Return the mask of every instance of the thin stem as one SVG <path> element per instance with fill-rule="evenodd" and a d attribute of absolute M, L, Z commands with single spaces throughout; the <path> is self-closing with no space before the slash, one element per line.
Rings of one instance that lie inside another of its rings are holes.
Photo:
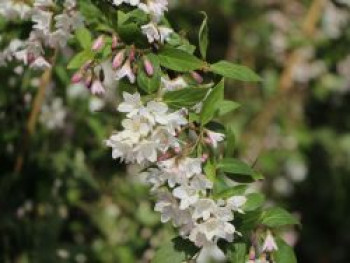
<path fill-rule="evenodd" d="M 58 50 L 55 50 L 54 54 L 51 61 L 51 67 L 45 70 L 41 78 L 40 82 L 40 86 L 34 100 L 32 109 L 27 122 L 25 134 L 24 134 L 21 146 L 21 151 L 17 157 L 14 169 L 14 173 L 18 174 L 22 171 L 24 160 L 24 156 L 29 144 L 30 138 L 34 135 L 37 121 L 40 112 L 44 101 L 47 88 L 51 81 L 53 68 L 57 58 Z"/>

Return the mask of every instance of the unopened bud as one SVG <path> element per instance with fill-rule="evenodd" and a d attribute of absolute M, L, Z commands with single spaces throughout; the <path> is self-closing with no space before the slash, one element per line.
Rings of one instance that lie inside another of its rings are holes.
<path fill-rule="evenodd" d="M 249 255 L 249 260 L 255 260 L 256 259 L 256 255 L 255 248 L 253 246 L 250 248 Z"/>
<path fill-rule="evenodd" d="M 133 45 L 132 47 L 129 54 L 129 60 L 132 62 L 135 58 L 135 48 Z"/>
<path fill-rule="evenodd" d="M 208 160 L 209 156 L 207 153 L 204 153 L 201 158 L 201 161 L 204 163 Z"/>
<path fill-rule="evenodd" d="M 198 84 L 202 84 L 203 82 L 203 78 L 200 74 L 195 71 L 192 71 L 191 74 L 192 77 Z"/>
<path fill-rule="evenodd" d="M 77 72 L 72 76 L 71 81 L 73 84 L 76 84 L 82 81 L 83 76 L 81 72 L 79 71 Z"/>
<path fill-rule="evenodd" d="M 32 64 L 35 60 L 36 59 L 33 53 L 31 53 L 31 52 L 27 54 L 27 60 L 28 64 Z"/>
<path fill-rule="evenodd" d="M 179 147 L 175 147 L 174 150 L 176 154 L 179 154 L 181 152 L 181 148 Z"/>
<path fill-rule="evenodd" d="M 115 35 L 113 35 L 112 38 L 112 43 L 111 47 L 113 50 L 117 48 L 118 44 L 118 37 Z"/>
<path fill-rule="evenodd" d="M 104 36 L 102 35 L 98 37 L 94 42 L 92 48 L 93 51 L 98 51 L 102 49 L 104 45 Z"/>
<path fill-rule="evenodd" d="M 112 65 L 113 69 L 117 69 L 123 64 L 124 58 L 124 50 L 120 51 L 119 53 L 117 53 L 112 62 Z"/>
<path fill-rule="evenodd" d="M 153 77 L 154 72 L 154 68 L 151 62 L 146 57 L 144 60 L 144 67 L 147 74 L 147 75 L 151 77 L 152 75 Z"/>

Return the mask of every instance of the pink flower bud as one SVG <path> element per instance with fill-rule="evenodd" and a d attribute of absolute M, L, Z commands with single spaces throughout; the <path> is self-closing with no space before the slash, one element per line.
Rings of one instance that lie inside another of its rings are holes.
<path fill-rule="evenodd" d="M 179 154 L 181 152 L 181 148 L 179 147 L 175 147 L 174 150 L 176 154 Z"/>
<path fill-rule="evenodd" d="M 77 72 L 72 76 L 71 81 L 73 84 L 76 84 L 82 81 L 83 76 L 81 72 L 79 71 Z"/>
<path fill-rule="evenodd" d="M 200 74 L 195 71 L 192 71 L 191 74 L 192 77 L 198 84 L 202 84 L 203 82 L 203 78 Z"/>
<path fill-rule="evenodd" d="M 153 77 L 154 72 L 154 68 L 151 62 L 146 58 L 144 60 L 144 67 L 147 74 L 147 75 L 151 77 L 152 75 Z"/>
<path fill-rule="evenodd" d="M 118 44 L 118 37 L 115 35 L 113 35 L 112 38 L 112 43 L 111 47 L 113 50 L 117 48 Z"/>
<path fill-rule="evenodd" d="M 124 58 L 124 50 L 123 50 L 118 53 L 117 54 L 114 58 L 112 64 L 113 69 L 117 69 L 123 64 Z"/>
<path fill-rule="evenodd" d="M 92 84 L 91 89 L 91 93 L 94 95 L 103 95 L 105 92 L 105 88 L 104 88 L 102 83 L 98 80 L 95 80 Z"/>
<path fill-rule="evenodd" d="M 94 42 L 92 48 L 93 51 L 98 51 L 102 49 L 104 45 L 104 36 L 102 35 L 98 37 Z"/>
<path fill-rule="evenodd" d="M 203 163 L 207 161 L 209 157 L 210 156 L 206 153 L 204 153 L 201 158 L 201 160 Z"/>
<path fill-rule="evenodd" d="M 27 55 L 27 60 L 28 64 L 32 64 L 35 60 L 36 59 L 33 53 L 29 52 Z"/>
<path fill-rule="evenodd" d="M 135 58 L 135 47 L 133 46 L 130 51 L 129 56 L 129 60 L 132 62 Z"/>
<path fill-rule="evenodd" d="M 255 260 L 256 259 L 256 255 L 255 248 L 253 247 L 251 247 L 249 253 L 249 260 Z"/>

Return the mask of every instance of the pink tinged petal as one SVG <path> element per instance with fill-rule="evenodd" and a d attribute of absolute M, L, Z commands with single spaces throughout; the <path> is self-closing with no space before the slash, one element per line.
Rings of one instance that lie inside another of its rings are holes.
<path fill-rule="evenodd" d="M 77 72 L 72 76 L 71 81 L 73 84 L 76 84 L 81 82 L 83 78 L 82 74 L 79 70 L 79 72 Z"/>
<path fill-rule="evenodd" d="M 119 41 L 117 36 L 115 35 L 113 35 L 112 39 L 112 43 L 111 47 L 112 49 L 116 49 L 118 45 Z"/>
<path fill-rule="evenodd" d="M 91 93 L 94 95 L 103 95 L 105 93 L 105 89 L 100 81 L 96 80 L 97 81 L 94 81 L 91 87 Z"/>
<path fill-rule="evenodd" d="M 92 48 L 93 51 L 98 51 L 102 49 L 104 45 L 104 36 L 102 35 L 98 37 L 94 42 Z"/>
<path fill-rule="evenodd" d="M 123 50 L 118 53 L 117 54 L 114 58 L 112 64 L 113 69 L 117 69 L 120 68 L 120 67 L 122 64 L 124 60 L 124 55 L 125 51 Z"/>
<path fill-rule="evenodd" d="M 154 72 L 154 68 L 151 62 L 146 58 L 144 61 L 144 67 L 147 74 L 147 75 L 151 77 L 152 75 L 153 77 Z"/>
<path fill-rule="evenodd" d="M 205 153 L 202 155 L 201 161 L 203 162 L 203 163 L 207 161 L 209 157 L 209 155 Z"/>
<path fill-rule="evenodd" d="M 132 47 L 129 54 L 129 58 L 130 62 L 131 62 L 135 60 L 135 47 Z"/>
<path fill-rule="evenodd" d="M 191 74 L 192 78 L 199 84 L 202 84 L 203 82 L 203 77 L 198 73 L 194 71 L 192 71 Z"/>
<path fill-rule="evenodd" d="M 272 252 L 278 250 L 278 248 L 273 236 L 272 235 L 270 231 L 268 231 L 266 238 L 264 242 L 262 250 L 266 252 Z"/>

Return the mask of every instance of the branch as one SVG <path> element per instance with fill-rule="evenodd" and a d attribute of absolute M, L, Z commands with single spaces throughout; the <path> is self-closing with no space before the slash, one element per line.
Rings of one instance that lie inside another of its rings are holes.
<path fill-rule="evenodd" d="M 249 131 L 243 137 L 243 141 L 247 141 L 249 145 L 254 139 L 254 146 L 256 154 L 253 158 L 249 157 L 250 154 L 243 153 L 244 159 L 252 160 L 256 159 L 259 154 L 264 148 L 262 136 L 263 137 L 266 131 L 266 127 L 268 127 L 275 117 L 279 107 L 284 100 L 293 90 L 293 70 L 302 57 L 296 48 L 289 56 L 287 60 L 279 82 L 279 88 L 276 95 L 267 101 L 264 106 L 262 111 L 251 121 L 250 128 L 246 129 Z M 325 0 L 314 0 L 311 5 L 305 18 L 301 29 L 306 39 L 313 39 L 316 31 L 318 22 L 322 14 L 325 4 Z"/>
<path fill-rule="evenodd" d="M 52 74 L 53 68 L 57 58 L 58 52 L 56 49 L 52 58 L 51 63 L 52 66 L 50 68 L 46 69 L 41 78 L 40 83 L 39 89 L 34 99 L 33 106 L 28 119 L 24 136 L 21 145 L 21 150 L 19 154 L 16 159 L 14 170 L 15 173 L 18 174 L 22 171 L 24 160 L 24 156 L 26 152 L 29 145 L 30 139 L 34 134 L 38 117 L 45 99 L 46 90 L 50 83 L 52 78 Z"/>

